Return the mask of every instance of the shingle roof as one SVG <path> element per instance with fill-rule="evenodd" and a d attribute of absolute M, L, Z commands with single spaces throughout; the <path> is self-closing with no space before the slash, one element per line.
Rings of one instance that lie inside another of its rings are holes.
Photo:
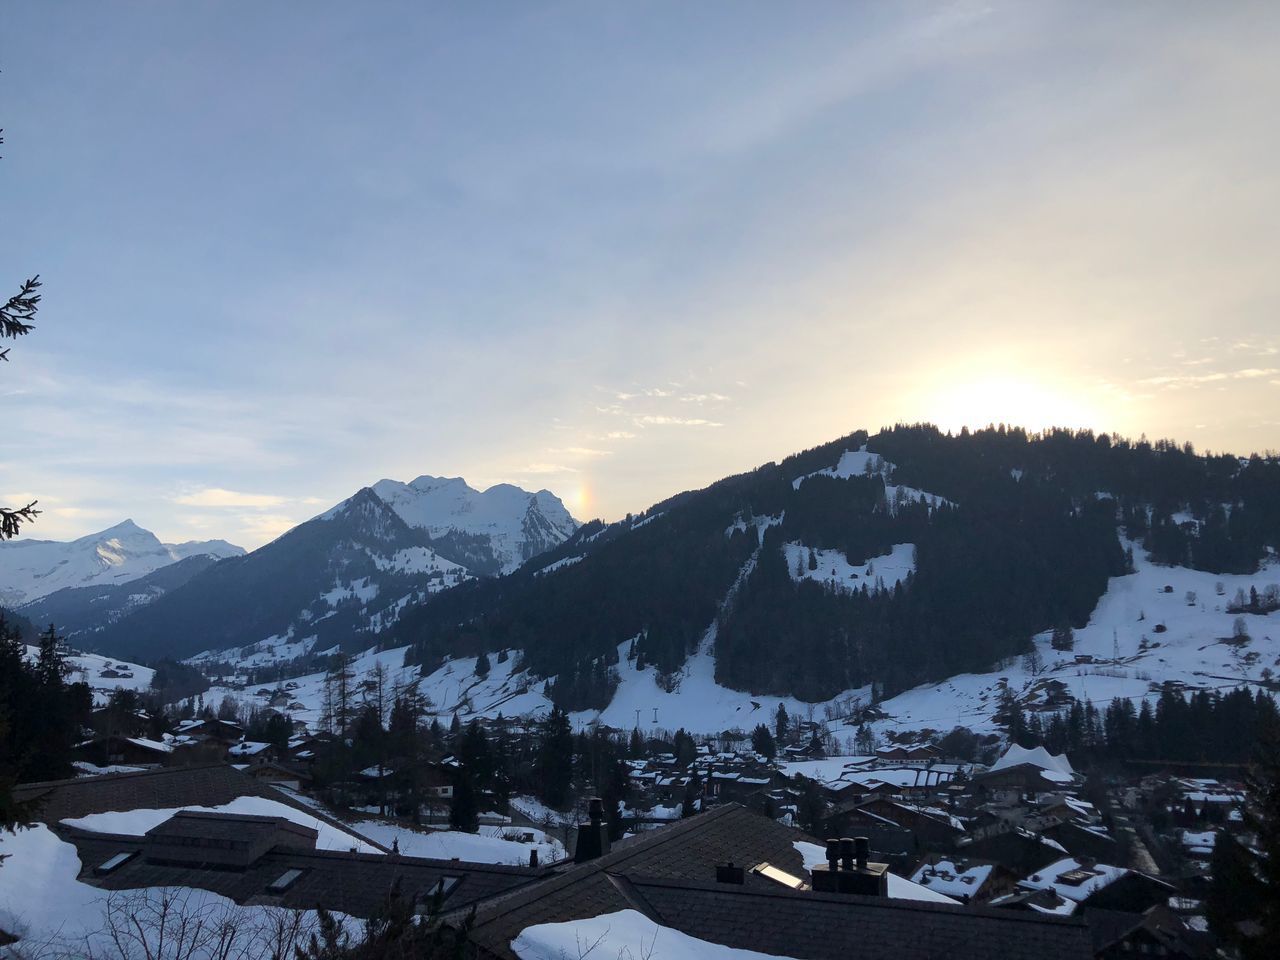
<path fill-rule="evenodd" d="M 339 823 L 319 810 L 301 803 L 291 796 L 225 763 L 160 768 L 151 770 L 16 785 L 12 793 L 19 802 L 35 801 L 37 805 L 33 815 L 36 820 L 54 825 L 65 819 L 74 819 L 98 813 L 139 809 L 163 809 L 190 806 L 222 806 L 242 796 L 264 797 L 305 812 L 309 817 L 352 832 L 350 827 Z M 368 840 L 372 846 L 381 848 L 381 844 Z"/>
<path fill-rule="evenodd" d="M 375 854 L 363 854 L 277 845 L 242 869 L 217 869 L 169 862 L 159 863 L 147 859 L 145 842 L 139 837 L 95 833 L 63 827 L 59 834 L 76 846 L 83 868 L 80 880 L 115 891 L 158 886 L 182 886 L 210 890 L 240 903 L 271 904 L 304 910 L 319 907 L 359 917 L 370 917 L 382 904 L 398 879 L 402 896 L 427 896 L 444 877 L 458 879 L 444 905 L 451 909 L 468 907 L 477 900 L 492 898 L 544 876 L 547 870 Z M 95 876 L 94 869 L 120 852 L 142 852 L 103 878 Z M 267 893 L 267 887 L 290 869 L 302 870 L 302 875 L 278 897 Z"/>
<path fill-rule="evenodd" d="M 714 866 L 730 860 L 749 869 L 764 861 L 805 879 L 809 878 L 793 842 L 813 839 L 732 803 L 653 833 L 619 844 L 610 854 L 481 905 L 469 936 L 484 953 L 502 960 L 515 960 L 509 943 L 527 926 L 586 918 L 625 909 L 637 909 L 656 921 L 705 940 L 808 960 L 843 960 L 852 950 L 865 958 L 987 957 L 1002 954 L 1002 960 L 1046 960 L 1090 956 L 1088 933 L 1081 922 L 1048 920 L 1023 914 L 895 900 L 791 891 L 749 872 L 744 886 L 715 883 Z"/>
<path fill-rule="evenodd" d="M 852 953 L 865 960 L 884 957 L 905 960 L 943 958 L 958 960 L 999 957 L 1003 960 L 1048 960 L 1092 957 L 1088 928 L 1079 921 L 1040 917 L 1026 913 L 883 898 L 789 891 L 784 888 L 752 889 L 721 884 L 630 877 L 632 887 L 649 907 L 649 914 L 657 923 L 715 943 L 806 960 L 845 960 Z"/>
<path fill-rule="evenodd" d="M 686 880 L 715 879 L 715 866 L 731 860 L 748 868 L 765 861 L 806 880 L 810 879 L 794 841 L 814 839 L 736 804 L 727 804 L 675 824 L 616 844 L 610 853 L 598 859 L 564 870 L 552 878 L 479 907 L 471 938 L 498 956 L 511 957 L 508 944 L 526 925 L 593 916 L 632 906 L 610 875 L 642 874 L 647 877 Z M 773 882 L 748 874 L 747 885 L 774 888 Z"/>

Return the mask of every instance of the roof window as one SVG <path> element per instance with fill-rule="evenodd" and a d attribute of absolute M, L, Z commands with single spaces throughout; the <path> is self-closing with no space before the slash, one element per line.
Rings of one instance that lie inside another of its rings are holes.
<path fill-rule="evenodd" d="M 94 869 L 95 874 L 101 876 L 108 874 L 114 871 L 134 857 L 138 851 L 125 851 L 114 855 Z"/>
<path fill-rule="evenodd" d="M 267 892 L 275 894 L 282 893 L 289 889 L 301 876 L 304 870 L 296 868 L 292 868 L 287 870 L 282 874 L 266 888 Z"/>

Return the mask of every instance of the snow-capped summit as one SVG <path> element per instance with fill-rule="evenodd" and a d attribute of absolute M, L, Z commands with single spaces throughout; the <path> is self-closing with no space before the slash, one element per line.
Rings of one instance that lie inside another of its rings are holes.
<path fill-rule="evenodd" d="M 378 481 L 371 488 L 407 525 L 424 530 L 433 540 L 485 538 L 497 572 L 509 573 L 530 558 L 559 544 L 573 534 L 578 525 L 558 497 L 545 489 L 532 493 L 510 484 L 498 484 L 481 492 L 471 487 L 461 478 L 445 478 L 423 475 L 407 483 L 386 479 Z"/>
<path fill-rule="evenodd" d="M 220 558 L 243 555 L 243 549 L 221 540 L 164 544 L 151 532 L 128 519 L 105 530 L 67 542 L 27 539 L 0 542 L 0 604 L 16 606 L 48 595 L 62 588 L 123 583 L 142 577 L 160 568 L 192 556 L 208 555 Z"/>

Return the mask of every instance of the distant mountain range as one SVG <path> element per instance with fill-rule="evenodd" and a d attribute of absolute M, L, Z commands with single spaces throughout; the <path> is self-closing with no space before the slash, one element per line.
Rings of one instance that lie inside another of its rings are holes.
<path fill-rule="evenodd" d="M 195 557 L 223 558 L 244 555 L 243 548 L 218 540 L 166 544 L 130 519 L 111 528 L 67 542 L 27 539 L 0 542 L 0 605 L 16 607 L 65 589 L 121 585 L 136 580 L 162 568 Z"/>
<path fill-rule="evenodd" d="M 506 574 L 572 535 L 578 525 L 558 498 L 546 490 L 531 493 L 503 483 L 480 493 L 460 479 L 422 476 L 407 484 L 383 479 L 251 553 L 228 556 L 218 562 L 186 563 L 122 587 L 107 584 L 48 592 L 20 609 L 36 623 L 57 622 L 79 646 L 140 659 L 183 658 L 204 652 L 270 648 L 277 660 L 337 646 L 356 647 L 395 622 L 402 610 L 464 580 Z"/>

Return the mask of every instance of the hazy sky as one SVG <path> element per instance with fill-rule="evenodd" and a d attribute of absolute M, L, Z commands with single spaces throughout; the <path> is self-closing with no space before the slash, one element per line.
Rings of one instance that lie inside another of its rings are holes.
<path fill-rule="evenodd" d="M 1085 425 L 1241 452 L 1280 447 L 1280 4 L 1185 3 L 466 3 L 24 2 L 0 14 L 0 217 L 0 282 L 6 295 L 37 271 L 47 283 L 37 332 L 16 344 L 0 375 L 6 429 L 0 453 L 0 503 L 38 496 L 47 510 L 29 536 L 64 539 L 131 518 L 171 540 L 220 536 L 252 548 L 378 478 L 439 474 L 555 490 L 579 518 L 613 517 L 858 428 L 908 421 Z"/>

